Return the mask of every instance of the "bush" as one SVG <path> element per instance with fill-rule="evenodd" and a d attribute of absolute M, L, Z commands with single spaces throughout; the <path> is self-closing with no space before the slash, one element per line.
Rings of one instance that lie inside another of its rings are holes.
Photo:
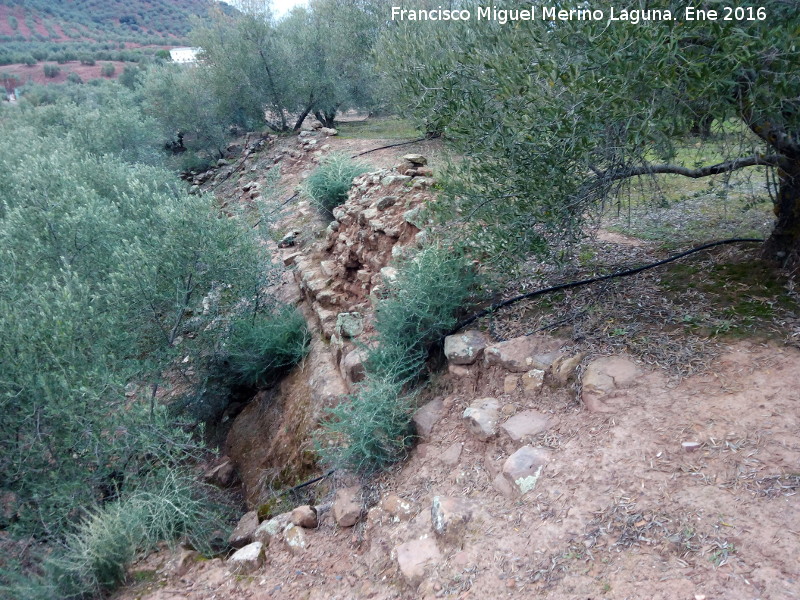
<path fill-rule="evenodd" d="M 169 471 L 162 473 L 162 482 L 151 489 L 142 488 L 123 500 L 110 503 L 85 517 L 73 533 L 67 537 L 63 550 L 57 552 L 46 560 L 40 577 L 26 580 L 19 576 L 6 590 L 16 598 L 77 600 L 88 597 L 96 597 L 111 590 L 124 580 L 127 567 L 139 553 L 151 550 L 161 541 L 173 542 L 183 537 L 195 548 L 207 554 L 212 552 L 211 541 L 214 532 L 229 515 L 223 506 L 209 501 L 209 495 L 188 476 Z"/>
<path fill-rule="evenodd" d="M 372 376 L 365 381 L 348 401 L 342 402 L 330 411 L 331 418 L 324 422 L 327 438 L 335 443 L 334 449 L 323 446 L 320 451 L 325 459 L 339 467 L 346 467 L 362 473 L 367 473 L 382 469 L 403 458 L 412 439 L 411 418 L 413 411 L 413 396 L 403 393 L 403 386 L 390 378 L 376 378 Z"/>
<path fill-rule="evenodd" d="M 0 160 L 4 170 L 0 188 L 0 357 L 0 494 L 13 490 L 17 498 L 12 534 L 54 538 L 68 530 L 75 513 L 101 502 L 109 482 L 121 471 L 128 491 L 150 470 L 186 457 L 190 443 L 175 421 L 159 417 L 161 406 L 145 393 L 126 399 L 124 386 L 130 381 L 155 383 L 179 351 L 197 366 L 220 342 L 221 328 L 208 327 L 221 314 L 233 310 L 259 279 L 261 255 L 250 233 L 234 219 L 220 219 L 209 197 L 182 194 L 172 172 L 153 167 L 125 163 L 112 153 L 117 144 L 108 134 L 132 141 L 137 128 L 119 127 L 124 110 L 96 113 L 61 103 L 57 106 L 26 107 L 5 118 Z M 206 311 L 202 300 L 220 288 L 226 292 Z M 97 100 L 101 91 L 74 85 L 76 93 L 87 93 Z M 176 348 L 177 335 L 193 340 Z"/>
<path fill-rule="evenodd" d="M 61 70 L 58 66 L 50 64 L 44 64 L 43 69 L 44 75 L 49 78 L 55 78 L 60 74 Z"/>
<path fill-rule="evenodd" d="M 368 171 L 368 167 L 363 163 L 351 159 L 343 155 L 332 155 L 322 160 L 317 169 L 308 178 L 304 190 L 324 215 L 330 216 L 334 208 L 345 202 L 354 178 Z"/>
<path fill-rule="evenodd" d="M 466 258 L 450 249 L 433 246 L 421 251 L 412 259 L 400 265 L 397 277 L 394 281 L 386 282 L 387 296 L 376 308 L 377 347 L 370 352 L 368 359 L 372 371 L 383 376 L 389 374 L 404 379 L 418 369 L 420 362 L 425 360 L 430 346 L 436 342 L 457 323 L 457 315 L 475 288 L 476 280 L 474 270 Z M 405 367 L 399 369 L 398 361 L 406 363 Z"/>
<path fill-rule="evenodd" d="M 111 77 L 115 74 L 116 70 L 115 66 L 111 63 L 106 63 L 101 66 L 101 76 L 106 77 Z"/>
<path fill-rule="evenodd" d="M 353 396 L 330 411 L 324 425 L 333 446 L 322 446 L 320 452 L 329 463 L 363 472 L 379 470 L 402 458 L 411 439 L 410 423 L 413 412 L 413 394 L 408 391 L 423 369 L 431 346 L 457 324 L 457 316 L 475 289 L 476 278 L 469 262 L 462 256 L 449 249 L 430 246 L 401 266 L 396 280 L 387 284 L 387 297 L 376 306 L 376 344 L 368 351 L 366 361 L 366 379 Z"/>
<path fill-rule="evenodd" d="M 307 355 L 310 338 L 304 317 L 292 307 L 286 306 L 269 315 L 239 320 L 233 323 L 227 345 L 228 353 L 228 365 L 236 383 L 249 386 L 262 386 L 272 383 L 289 368 L 300 362 Z"/>

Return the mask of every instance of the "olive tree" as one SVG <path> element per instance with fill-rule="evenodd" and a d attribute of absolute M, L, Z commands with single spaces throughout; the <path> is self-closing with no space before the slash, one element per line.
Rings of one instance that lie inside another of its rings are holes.
<path fill-rule="evenodd" d="M 163 369 L 169 368 L 178 352 L 196 365 L 224 333 L 223 326 L 211 326 L 221 313 L 233 310 L 257 286 L 261 254 L 249 233 L 232 219 L 220 218 L 210 197 L 188 196 L 168 170 L 150 165 L 128 163 L 108 152 L 108 141 L 83 134 L 89 126 L 71 111 L 66 114 L 73 119 L 68 136 L 54 128 L 50 107 L 38 107 L 45 116 L 18 111 L 4 115 L 4 135 L 0 148 L 0 276 L 0 428 L 0 491 L 7 508 L 0 517 L 0 526 L 24 534 L 59 537 L 87 510 L 133 488 L 153 469 L 179 465 L 196 446 L 149 390 Z M 139 394 L 125 393 L 128 383 L 138 383 Z M 84 117 L 96 126 L 92 110 Z M 182 335 L 193 342 L 179 346 Z"/>
<path fill-rule="evenodd" d="M 249 2 L 239 14 L 229 15 L 217 10 L 213 13 L 210 23 L 198 24 L 192 34 L 193 43 L 202 48 L 203 78 L 221 104 L 223 110 L 235 123 L 250 127 L 264 122 L 271 130 L 281 132 L 300 127 L 302 120 L 295 119 L 292 128 L 292 118 L 310 112 L 311 99 L 306 95 L 302 79 L 292 72 L 293 59 L 290 47 L 280 35 L 268 3 Z"/>
<path fill-rule="evenodd" d="M 684 4 L 666 1 L 648 4 L 663 12 L 656 18 L 638 22 L 610 21 L 608 8 L 602 19 L 542 19 L 540 7 L 534 20 L 509 22 L 489 21 L 439 24 L 406 22 L 389 28 L 383 43 L 384 63 L 392 66 L 410 112 L 421 121 L 441 129 L 466 156 L 453 208 L 485 234 L 494 228 L 506 234 L 512 224 L 515 238 L 529 247 L 577 232 L 588 211 L 618 190 L 621 182 L 640 176 L 675 175 L 698 179 L 750 168 L 773 169 L 779 186 L 773 202 L 777 221 L 763 252 L 773 258 L 797 257 L 800 252 L 800 59 L 796 39 L 800 18 L 794 1 L 768 0 L 762 3 L 744 2 L 733 12 L 717 1 L 704 2 L 704 8 L 717 10 L 716 20 L 690 20 Z M 739 143 L 730 145 L 729 155 L 712 163 L 686 164 L 676 159 L 676 148 L 682 137 L 710 118 L 739 133 Z M 509 2 L 498 2 L 497 9 L 520 8 Z M 463 2 L 459 5 L 477 12 L 477 3 Z M 565 8 L 585 8 L 573 3 L 558 3 Z"/>
<path fill-rule="evenodd" d="M 355 106 L 362 107 L 371 104 L 373 73 L 370 53 L 378 32 L 382 13 L 373 0 L 314 0 L 309 7 L 297 7 L 281 20 L 274 19 L 268 2 L 240 3 L 241 13 L 229 16 L 220 11 L 215 12 L 210 23 L 199 24 L 193 35 L 194 42 L 203 49 L 203 64 L 198 73 L 222 105 L 224 114 L 238 124 L 248 127 L 262 122 L 275 131 L 281 132 L 299 129 L 307 116 L 312 113 L 325 125 L 333 126 L 337 111 Z"/>

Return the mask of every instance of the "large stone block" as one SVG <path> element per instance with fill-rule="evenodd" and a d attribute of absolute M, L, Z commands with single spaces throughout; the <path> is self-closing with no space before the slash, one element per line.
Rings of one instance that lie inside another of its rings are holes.
<path fill-rule="evenodd" d="M 497 399 L 493 398 L 483 398 L 472 403 L 463 413 L 463 418 L 470 432 L 483 441 L 490 439 L 497 433 L 497 427 L 499 416 L 499 403 Z"/>
<path fill-rule="evenodd" d="M 444 344 L 444 352 L 447 359 L 450 364 L 461 365 L 469 365 L 474 363 L 482 354 L 488 343 L 486 336 L 481 331 L 471 330 L 465 332 L 446 337 Z"/>

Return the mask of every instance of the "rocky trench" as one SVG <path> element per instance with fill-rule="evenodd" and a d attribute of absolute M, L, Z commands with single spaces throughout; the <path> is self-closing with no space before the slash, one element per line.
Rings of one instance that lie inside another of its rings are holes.
<path fill-rule="evenodd" d="M 315 474 L 313 438 L 326 409 L 344 400 L 364 376 L 364 351 L 373 333 L 373 313 L 387 283 L 397 275 L 391 261 L 411 254 L 425 242 L 424 204 L 434 200 L 430 188 L 433 183 L 424 157 L 409 154 L 398 167 L 368 173 L 355 179 L 346 203 L 334 209 L 331 223 L 306 219 L 304 229 L 291 229 L 276 246 L 289 275 L 283 278 L 281 294 L 304 312 L 314 337 L 308 358 L 273 390 L 260 392 L 233 421 L 223 448 L 225 456 L 211 469 L 209 480 L 228 485 L 238 473 L 249 509 L 227 541 L 236 550 L 226 561 L 233 574 L 255 574 L 264 563 L 268 554 L 285 551 L 301 555 L 324 526 L 374 528 L 385 522 L 398 524 L 418 518 L 421 508 L 393 493 L 378 498 L 369 496 L 358 484 L 341 487 L 321 505 L 300 505 L 289 511 L 274 515 L 274 492 Z M 578 371 L 582 370 L 582 397 L 587 408 L 594 412 L 613 411 L 603 402 L 638 376 L 638 366 L 624 357 L 604 357 L 580 368 L 585 356 L 570 351 L 567 341 L 535 335 L 494 343 L 485 332 L 473 330 L 446 337 L 444 348 L 450 378 L 473 380 L 476 394 L 459 416 L 468 434 L 493 448 L 504 460 L 491 462 L 492 486 L 509 500 L 532 492 L 549 458 L 549 450 L 536 441 L 557 423 L 552 416 L 534 409 L 521 410 L 478 392 L 491 380 L 499 383 L 500 392 L 535 399 L 546 389 L 573 389 Z M 397 567 L 403 583 L 418 587 L 428 567 L 457 552 L 477 508 L 464 498 L 436 495 L 422 524 L 415 539 L 384 548 L 385 542 L 377 542 Z M 442 417 L 455 409 L 453 397 L 436 397 L 420 407 L 413 418 L 418 437 L 424 444 Z M 440 458 L 448 464 L 458 464 L 463 443 L 448 448 Z M 316 211 L 306 202 L 299 202 L 293 217 L 307 217 Z M 261 186 L 250 182 L 242 188 L 243 197 L 258 197 Z M 316 153 L 308 135 L 304 135 L 299 146 Z"/>

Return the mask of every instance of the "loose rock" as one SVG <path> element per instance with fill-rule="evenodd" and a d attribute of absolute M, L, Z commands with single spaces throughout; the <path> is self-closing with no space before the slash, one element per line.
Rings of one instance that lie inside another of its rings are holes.
<path fill-rule="evenodd" d="M 472 517 L 472 509 L 468 501 L 461 498 L 434 496 L 431 511 L 431 520 L 433 529 L 437 536 L 445 543 L 459 546 L 463 543 L 463 539 L 468 523 Z"/>
<path fill-rule="evenodd" d="M 444 344 L 444 352 L 447 359 L 450 364 L 461 365 L 468 365 L 472 364 L 482 355 L 484 350 L 488 344 L 486 337 L 481 331 L 471 330 L 462 333 L 446 337 Z"/>
<path fill-rule="evenodd" d="M 613 408 L 607 406 L 603 400 L 611 394 L 614 390 L 627 387 L 633 383 L 640 373 L 639 369 L 635 363 L 621 356 L 610 356 L 596 359 L 589 363 L 583 375 L 582 384 L 582 398 L 587 409 L 592 412 L 614 412 Z"/>
<path fill-rule="evenodd" d="M 348 313 L 341 313 L 337 316 L 336 327 L 336 331 L 346 338 L 355 338 L 363 332 L 364 328 L 364 319 L 360 312 L 350 312 Z"/>
<path fill-rule="evenodd" d="M 422 166 L 428 164 L 427 158 L 419 154 L 407 154 L 403 156 L 404 160 L 414 165 Z"/>
<path fill-rule="evenodd" d="M 242 548 L 253 542 L 255 532 L 259 526 L 258 511 L 250 511 L 241 517 L 236 527 L 230 536 L 228 542 L 233 548 Z"/>
<path fill-rule="evenodd" d="M 464 411 L 463 417 L 470 432 L 483 441 L 487 440 L 494 436 L 497 432 L 497 424 L 499 416 L 499 402 L 494 398 L 484 398 L 476 401 Z"/>
<path fill-rule="evenodd" d="M 244 575 L 253 573 L 261 567 L 264 561 L 264 545 L 260 542 L 253 542 L 240 549 L 229 558 L 227 562 L 228 567 L 232 574 L 239 575 Z"/>
<path fill-rule="evenodd" d="M 542 389 L 544 380 L 545 372 L 539 369 L 532 369 L 524 374 L 522 377 L 522 383 L 526 396 L 532 396 L 537 394 Z"/>
<path fill-rule="evenodd" d="M 414 504 L 410 501 L 403 499 L 396 494 L 392 493 L 385 497 L 381 502 L 381 509 L 392 517 L 396 521 L 408 521 L 414 516 L 415 512 Z"/>
<path fill-rule="evenodd" d="M 428 439 L 436 423 L 440 420 L 443 415 L 443 404 L 441 398 L 436 398 L 418 409 L 413 418 L 413 421 L 416 429 L 417 435 L 424 439 Z"/>
<path fill-rule="evenodd" d="M 395 552 L 401 574 L 406 582 L 412 587 L 416 588 L 421 582 L 424 577 L 426 567 L 434 564 L 440 561 L 442 556 L 435 541 L 430 538 L 426 537 L 420 539 L 411 541 L 400 545 L 395 548 Z"/>
<path fill-rule="evenodd" d="M 308 543 L 304 529 L 294 524 L 290 524 L 283 530 L 283 539 L 290 552 L 297 554 L 302 552 L 308 547 Z"/>
<path fill-rule="evenodd" d="M 299 527 L 306 528 L 316 528 L 318 524 L 317 513 L 316 509 L 308 505 L 303 505 L 295 508 L 291 513 L 290 519 L 293 524 Z"/>
<path fill-rule="evenodd" d="M 284 513 L 263 522 L 256 530 L 253 536 L 255 541 L 260 542 L 266 547 L 276 538 L 281 535 L 286 526 L 291 523 L 291 513 Z"/>
<path fill-rule="evenodd" d="M 551 420 L 546 415 L 534 410 L 527 410 L 516 414 L 508 419 L 501 427 L 502 432 L 513 442 L 517 442 L 529 439 L 548 429 L 551 425 Z"/>
<path fill-rule="evenodd" d="M 524 336 L 489 346 L 484 351 L 485 361 L 488 366 L 497 365 L 511 372 L 528 372 L 534 367 L 534 356 L 541 356 L 554 351 L 560 346 L 560 342 L 556 339 L 535 336 Z"/>
<path fill-rule="evenodd" d="M 502 473 L 506 480 L 521 494 L 525 494 L 534 488 L 549 457 L 547 451 L 529 446 L 524 446 L 508 457 L 504 463 Z"/>
<path fill-rule="evenodd" d="M 335 522 L 341 527 L 351 527 L 355 525 L 360 518 L 362 513 L 361 490 L 358 485 L 338 490 L 336 494 L 336 498 L 333 504 L 332 512 Z"/>

